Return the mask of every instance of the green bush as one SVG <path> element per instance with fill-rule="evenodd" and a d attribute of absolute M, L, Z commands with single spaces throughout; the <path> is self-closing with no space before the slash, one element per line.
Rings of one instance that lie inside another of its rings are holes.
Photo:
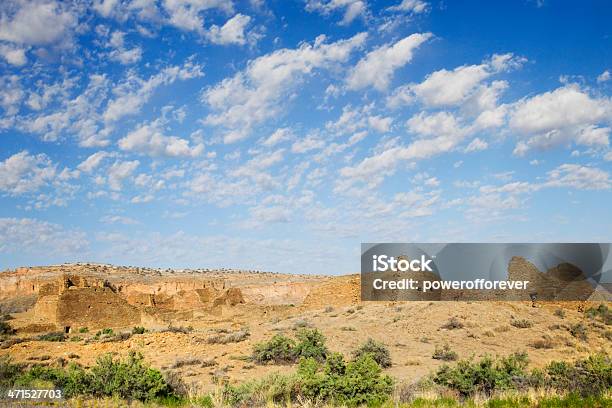
<path fill-rule="evenodd" d="M 137 326 L 132 329 L 132 334 L 144 334 L 146 331 L 145 327 Z"/>
<path fill-rule="evenodd" d="M 436 348 L 432 356 L 433 360 L 434 359 L 445 361 L 453 361 L 457 360 L 458 356 L 456 352 L 451 350 L 449 345 L 447 344 L 442 347 L 443 348 L 436 347 Z"/>
<path fill-rule="evenodd" d="M 377 342 L 370 338 L 362 345 L 358 349 L 354 351 L 353 356 L 355 360 L 366 354 L 370 354 L 374 360 L 378 363 L 378 365 L 385 368 L 391 367 L 392 363 L 389 350 L 383 343 Z"/>
<path fill-rule="evenodd" d="M 581 323 L 576 323 L 578 324 L 571 325 L 569 329 L 570 333 L 573 337 L 577 338 L 583 341 L 587 341 L 587 328 Z"/>
<path fill-rule="evenodd" d="M 90 330 L 86 327 L 82 327 L 79 329 L 79 333 L 83 333 L 82 334 L 90 332 L 88 331 Z"/>
<path fill-rule="evenodd" d="M 554 311 L 554 315 L 562 319 L 565 318 L 566 314 L 564 310 L 559 308 Z"/>
<path fill-rule="evenodd" d="M 142 355 L 131 352 L 125 360 L 116 360 L 109 354 L 101 356 L 89 371 L 73 363 L 64 368 L 41 366 L 34 366 L 28 370 L 21 372 L 10 385 L 24 388 L 40 386 L 42 384 L 47 387 L 61 388 L 67 398 L 82 395 L 97 397 L 116 397 L 128 400 L 150 401 L 160 398 L 171 397 L 175 394 L 159 371 L 151 368 L 144 363 Z"/>
<path fill-rule="evenodd" d="M 298 342 L 281 334 L 277 334 L 268 341 L 256 344 L 253 349 L 252 359 L 255 363 L 262 364 L 272 363 L 277 364 L 291 364 L 297 362 L 299 358 L 313 358 L 320 362 L 324 361 L 328 353 L 328 349 L 325 345 L 325 338 L 321 332 L 316 329 L 300 329 L 296 336 Z"/>
<path fill-rule="evenodd" d="M 265 364 L 269 363 L 280 364 L 288 364 L 296 361 L 295 348 L 295 341 L 281 334 L 275 334 L 269 341 L 256 344 L 253 350 L 253 361 L 259 364 Z"/>
<path fill-rule="evenodd" d="M 235 406 L 249 406 L 262 405 L 269 403 L 288 405 L 293 401 L 302 401 L 307 400 L 349 406 L 379 406 L 387 401 L 393 389 L 393 381 L 389 376 L 383 375 L 381 369 L 368 353 L 351 362 L 345 364 L 343 355 L 337 353 L 332 353 L 327 356 L 326 362 L 322 363 L 313 358 L 301 358 L 296 375 L 284 375 L 276 373 L 262 379 L 235 386 L 228 385 L 222 390 L 225 403 Z"/>
<path fill-rule="evenodd" d="M 98 359 L 96 364 L 91 370 L 91 386 L 92 394 L 96 396 L 116 396 L 125 399 L 135 399 L 143 401 L 165 396 L 171 394 L 170 388 L 159 371 L 151 368 L 144 363 L 142 355 L 130 352 L 126 361 L 114 360 L 112 355 L 108 354 L 103 356 Z"/>
<path fill-rule="evenodd" d="M 62 332 L 50 332 L 52 333 L 47 333 L 39 336 L 38 339 L 42 341 L 61 342 L 65 341 L 66 339 L 66 335 Z"/>
<path fill-rule="evenodd" d="M 452 317 L 448 322 L 444 324 L 441 328 L 449 330 L 460 329 L 464 327 L 464 324 L 456 317 Z"/>
<path fill-rule="evenodd" d="M 531 328 L 533 325 L 534 324 L 530 321 L 525 319 L 522 319 L 518 320 L 512 320 L 510 324 L 515 327 L 518 328 Z"/>
<path fill-rule="evenodd" d="M 301 329 L 296 336 L 298 341 L 293 352 L 297 358 L 303 357 L 304 358 L 313 358 L 320 362 L 324 361 L 329 351 L 328 350 L 325 344 L 325 338 L 321 332 L 316 329 Z"/>
<path fill-rule="evenodd" d="M 525 370 L 528 362 L 526 353 L 515 353 L 507 357 L 498 359 L 494 359 L 489 356 L 485 357 L 479 361 L 465 360 L 459 361 L 455 367 L 451 367 L 446 365 L 440 368 L 433 378 L 435 383 L 445 386 L 458 392 L 463 396 L 471 396 L 477 393 L 483 393 L 490 395 L 495 391 L 511 389 L 516 388 L 516 382 L 520 380 L 526 380 L 528 375 Z"/>
<path fill-rule="evenodd" d="M 13 384 L 15 379 L 20 375 L 23 370 L 23 365 L 13 364 L 10 356 L 6 355 L 4 356 L 0 356 L 0 390 L 2 390 L 11 387 Z"/>
<path fill-rule="evenodd" d="M 4 321 L 0 321 L 0 335 L 11 335 L 15 333 L 15 331 L 8 323 Z"/>
<path fill-rule="evenodd" d="M 504 358 L 496 359 L 486 357 L 479 361 L 465 360 L 459 361 L 455 367 L 443 366 L 433 377 L 433 381 L 458 392 L 464 397 L 472 396 L 477 393 L 483 393 L 489 395 L 501 390 L 529 388 L 552 388 L 564 393 L 572 393 L 584 396 L 592 396 L 603 395 L 608 390 L 612 389 L 612 360 L 609 356 L 602 354 L 593 355 L 573 363 L 556 361 L 551 363 L 543 370 L 526 371 L 528 359 L 526 353 L 516 353 Z"/>
<path fill-rule="evenodd" d="M 612 310 L 609 309 L 607 305 L 602 303 L 596 308 L 590 308 L 585 311 L 586 316 L 592 319 L 596 319 L 598 317 L 607 325 L 612 324 Z"/>
<path fill-rule="evenodd" d="M 546 367 L 547 383 L 554 388 L 561 390 L 580 394 L 584 396 L 591 395 L 599 395 L 612 388 L 612 358 L 603 354 L 597 354 L 581 360 L 578 360 L 572 364 L 565 362 L 552 362 Z"/>

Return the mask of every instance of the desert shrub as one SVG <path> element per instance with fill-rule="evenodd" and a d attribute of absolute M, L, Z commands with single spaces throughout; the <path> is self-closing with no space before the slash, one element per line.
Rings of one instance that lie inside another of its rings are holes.
<path fill-rule="evenodd" d="M 223 389 L 222 396 L 225 404 L 232 406 L 256 406 L 268 403 L 280 404 L 287 403 L 297 398 L 296 376 L 274 373 L 261 379 L 250 381 L 236 386 L 227 384 Z"/>
<path fill-rule="evenodd" d="M 73 342 L 78 342 L 83 340 L 83 338 L 79 336 L 74 336 L 70 338 L 70 341 Z"/>
<path fill-rule="evenodd" d="M 100 357 L 92 368 L 87 370 L 74 363 L 69 364 L 66 368 L 41 366 L 34 366 L 18 375 L 14 380 L 12 386 L 25 388 L 33 387 L 61 388 L 67 398 L 82 395 L 97 397 L 117 397 L 128 400 L 148 401 L 174 395 L 174 391 L 164 379 L 161 373 L 145 364 L 142 355 L 131 352 L 125 360 L 116 360 L 109 354 Z"/>
<path fill-rule="evenodd" d="M 318 361 L 324 361 L 328 353 L 328 350 L 325 344 L 326 339 L 320 331 L 316 329 L 300 329 L 297 334 L 296 337 L 298 341 L 295 347 L 295 356 L 298 358 L 302 357 L 305 358 L 313 358 Z"/>
<path fill-rule="evenodd" d="M 184 326 L 177 326 L 179 327 L 174 326 L 170 326 L 167 328 L 162 330 L 162 332 L 178 333 L 182 334 L 186 334 L 190 333 L 194 330 L 192 326 L 182 327 Z"/>
<path fill-rule="evenodd" d="M 584 396 L 595 396 L 605 394 L 612 386 L 612 360 L 608 355 L 600 354 L 593 355 L 573 363 L 561 361 L 553 361 L 543 370 L 526 371 L 527 357 L 526 353 L 516 353 L 505 358 L 497 359 L 486 357 L 479 361 L 465 360 L 460 361 L 456 367 L 443 366 L 433 377 L 434 382 L 456 391 L 465 397 L 480 393 L 490 395 L 495 392 L 511 389 L 535 388 L 554 389 L 562 393 L 573 393 Z"/>
<path fill-rule="evenodd" d="M 253 361 L 259 364 L 273 363 L 278 364 L 284 364 L 296 362 L 295 351 L 295 341 L 281 334 L 275 334 L 269 341 L 256 344 L 253 350 Z"/>
<path fill-rule="evenodd" d="M 13 384 L 16 378 L 20 375 L 23 370 L 23 365 L 13 364 L 10 356 L 6 355 L 4 356 L 0 356 L 0 390 L 10 388 Z"/>
<path fill-rule="evenodd" d="M 393 387 L 393 380 L 388 376 L 382 374 L 382 370 L 370 354 L 365 354 L 346 364 L 342 355 L 338 353 L 331 353 L 323 366 L 312 358 L 300 360 L 297 375 L 301 391 L 304 397 L 314 400 L 320 400 L 337 404 L 351 406 L 371 405 L 378 406 L 385 402 L 391 394 Z"/>
<path fill-rule="evenodd" d="M 334 308 L 331 306 L 326 306 L 324 310 L 326 314 L 327 313 L 330 313 L 334 311 Z"/>
<path fill-rule="evenodd" d="M 515 327 L 518 328 L 531 328 L 533 325 L 534 324 L 530 321 L 526 319 L 513 319 L 510 324 Z"/>
<path fill-rule="evenodd" d="M 355 360 L 366 354 L 370 354 L 376 363 L 380 366 L 384 368 L 391 367 L 392 363 L 389 350 L 383 343 L 377 342 L 370 338 L 362 345 L 358 349 L 354 351 L 353 356 Z"/>
<path fill-rule="evenodd" d="M 79 333 L 84 334 L 84 333 L 88 333 L 89 331 L 90 330 L 86 327 L 82 327 L 79 329 Z"/>
<path fill-rule="evenodd" d="M 535 340 L 535 341 L 531 343 L 531 346 L 536 349 L 550 349 L 554 348 L 554 343 L 551 337 L 546 335 L 541 338 L 542 339 Z"/>
<path fill-rule="evenodd" d="M 585 311 L 585 315 L 591 319 L 595 319 L 599 317 L 606 325 L 612 324 L 612 310 L 609 309 L 607 305 L 602 303 L 596 308 L 590 308 Z"/>
<path fill-rule="evenodd" d="M 297 329 L 311 327 L 311 324 L 305 319 L 298 319 L 294 322 L 293 327 L 295 329 Z"/>
<path fill-rule="evenodd" d="M 188 358 L 186 359 L 179 359 L 175 360 L 175 361 L 171 367 L 172 368 L 174 369 L 179 368 L 186 366 L 188 366 L 202 364 L 202 360 L 195 358 Z"/>
<path fill-rule="evenodd" d="M 288 364 L 297 362 L 300 357 L 309 358 L 313 358 L 319 361 L 323 361 L 328 353 L 323 334 L 316 329 L 302 329 L 296 334 L 297 342 L 283 335 L 279 334 L 272 337 L 269 341 L 256 344 L 254 347 L 252 357 L 253 361 L 259 364 L 273 363 L 276 364 Z"/>
<path fill-rule="evenodd" d="M 105 329 L 98 331 L 93 338 L 95 340 L 103 339 L 107 339 L 114 336 L 115 333 L 114 333 L 113 329 L 109 328 L 105 328 Z"/>
<path fill-rule="evenodd" d="M 554 315 L 562 319 L 565 318 L 565 314 L 566 315 L 564 310 L 559 308 L 554 311 Z"/>
<path fill-rule="evenodd" d="M 62 332 L 50 332 L 52 333 L 47 333 L 39 336 L 37 340 L 45 341 L 58 342 L 62 342 L 66 340 L 66 335 Z"/>
<path fill-rule="evenodd" d="M 15 330 L 12 328 L 10 324 L 5 321 L 0 321 L 0 335 L 11 335 L 15 334 Z"/>
<path fill-rule="evenodd" d="M 456 317 L 452 317 L 448 322 L 441 327 L 441 328 L 449 330 L 458 329 L 464 328 L 464 324 Z"/>
<path fill-rule="evenodd" d="M 210 367 L 214 366 L 218 364 L 217 362 L 214 358 L 210 358 L 202 361 L 201 367 L 203 368 Z"/>
<path fill-rule="evenodd" d="M 159 397 L 163 397 L 172 394 L 172 390 L 165 380 L 160 371 L 151 368 L 144 363 L 143 356 L 131 351 L 125 361 L 113 359 L 112 355 L 108 354 L 98 358 L 95 366 L 91 368 L 90 375 L 90 390 L 92 395 L 97 396 L 114 396 L 130 400 L 134 399 L 142 401 L 152 400 Z"/>
<path fill-rule="evenodd" d="M 463 396 L 471 396 L 477 393 L 482 393 L 489 395 L 496 391 L 511 389 L 516 387 L 516 380 L 525 379 L 528 375 L 525 370 L 528 362 L 526 353 L 515 353 L 507 357 L 496 359 L 489 356 L 485 357 L 479 361 L 467 360 L 460 360 L 455 367 L 445 365 L 438 370 L 433 378 L 434 382 L 449 388 L 458 392 Z"/>
<path fill-rule="evenodd" d="M 212 344 L 224 344 L 240 342 L 247 339 L 250 335 L 250 332 L 247 330 L 241 330 L 234 332 L 225 334 L 221 333 L 208 337 L 207 343 Z"/>
<path fill-rule="evenodd" d="M 145 327 L 137 326 L 132 328 L 132 334 L 136 335 L 139 334 L 144 334 L 146 331 Z"/>
<path fill-rule="evenodd" d="M 453 361 L 457 360 L 458 356 L 456 352 L 451 350 L 449 345 L 447 344 L 440 348 L 436 347 L 436 348 L 432 356 L 433 360 L 434 359 L 445 361 Z"/>
<path fill-rule="evenodd" d="M 587 339 L 587 328 L 581 323 L 576 323 L 578 324 L 571 325 L 569 329 L 570 333 L 572 336 L 581 340 L 586 341 Z"/>
<path fill-rule="evenodd" d="M 308 400 L 345 406 L 355 406 L 368 405 L 379 406 L 389 398 L 393 388 L 393 381 L 389 376 L 383 375 L 381 369 L 370 355 L 365 355 L 354 361 L 346 363 L 343 356 L 337 352 L 328 355 L 324 363 L 319 362 L 313 358 L 301 358 L 297 372 L 293 375 L 284 375 L 276 373 L 262 379 L 249 382 L 236 386 L 226 385 L 223 391 L 223 398 L 225 403 L 236 406 L 251 406 L 269 404 L 289 405 L 293 401 L 303 401 Z"/>
<path fill-rule="evenodd" d="M 563 362 L 552 362 L 546 367 L 547 383 L 551 386 L 559 390 L 577 393 L 584 396 L 591 395 L 599 395 L 609 390 L 612 386 L 612 358 L 603 354 L 596 354 L 585 359 L 579 360 L 573 363 Z"/>

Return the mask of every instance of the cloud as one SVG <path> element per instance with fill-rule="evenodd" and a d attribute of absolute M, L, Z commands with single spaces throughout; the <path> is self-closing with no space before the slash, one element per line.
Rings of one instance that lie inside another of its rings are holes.
<path fill-rule="evenodd" d="M 233 44 L 244 45 L 247 41 L 247 37 L 245 34 L 245 30 L 251 20 L 251 17 L 241 14 L 237 14 L 227 21 L 224 25 L 220 27 L 216 25 L 211 26 L 206 35 L 207 38 L 214 44 L 226 45 Z"/>
<path fill-rule="evenodd" d="M 510 114 L 509 127 L 524 139 L 518 142 L 514 150 L 514 154 L 521 156 L 533 149 L 547 149 L 561 145 L 575 144 L 593 147 L 604 147 L 609 145 L 609 138 L 610 128 L 603 125 L 612 122 L 612 99 L 604 97 L 593 97 L 587 91 L 582 89 L 576 84 L 568 84 L 555 90 L 536 95 L 522 100 L 514 104 Z"/>
<path fill-rule="evenodd" d="M 92 7 L 97 12 L 104 17 L 110 17 L 120 5 L 120 0 L 94 0 Z"/>
<path fill-rule="evenodd" d="M 227 143 L 232 143 L 248 137 L 250 130 L 256 125 L 280 114 L 285 103 L 281 103 L 282 98 L 288 98 L 290 93 L 304 76 L 312 74 L 314 70 L 329 68 L 332 64 L 346 61 L 352 51 L 363 45 L 367 34 L 362 33 L 348 39 L 326 44 L 324 36 L 319 36 L 313 44 L 303 43 L 298 49 L 281 49 L 257 58 L 249 62 L 246 69 L 208 89 L 202 94 L 202 99 L 214 111 L 205 118 L 205 123 L 214 126 L 220 126 L 227 130 L 223 140 Z"/>
<path fill-rule="evenodd" d="M 405 85 L 396 89 L 388 101 L 389 107 L 397 107 L 415 100 L 419 100 L 424 105 L 428 107 L 452 107 L 460 105 L 470 97 L 484 80 L 495 74 L 519 67 L 524 63 L 525 59 L 509 54 L 500 55 L 496 54 L 489 59 L 478 65 L 465 65 L 458 67 L 451 71 L 444 69 L 429 74 L 422 83 Z"/>
<path fill-rule="evenodd" d="M 133 161 L 116 161 L 108 170 L 107 174 L 108 174 L 107 178 L 108 184 L 111 190 L 116 191 L 120 191 L 122 188 L 122 184 L 125 179 L 131 176 L 136 169 L 140 163 L 137 159 Z"/>
<path fill-rule="evenodd" d="M 384 45 L 370 52 L 362 59 L 358 63 L 349 75 L 347 79 L 347 85 L 349 89 L 356 90 L 371 86 L 381 91 L 387 88 L 396 70 L 406 64 L 412 59 L 414 50 L 426 41 L 432 36 L 431 33 L 417 33 L 409 36 L 393 44 Z"/>
<path fill-rule="evenodd" d="M 163 0 L 163 6 L 169 17 L 167 23 L 185 31 L 195 31 L 204 34 L 204 20 L 201 14 L 206 10 L 217 9 L 227 12 L 233 11 L 233 2 L 226 0 Z"/>
<path fill-rule="evenodd" d="M 0 44 L 0 56 L 6 60 L 11 65 L 19 67 L 25 65 L 27 62 L 26 49 L 7 45 L 3 44 Z"/>
<path fill-rule="evenodd" d="M 62 41 L 70 37 L 70 31 L 77 25 L 77 16 L 57 1 L 7 1 L 0 8 L 0 40 L 11 42 L 16 44 L 33 45 L 47 45 Z"/>
<path fill-rule="evenodd" d="M 124 42 L 125 33 L 120 31 L 115 31 L 111 36 L 109 44 L 113 49 L 109 54 L 110 58 L 119 62 L 122 64 L 127 65 L 137 63 L 142 57 L 142 49 L 139 47 L 129 48 L 129 49 L 125 47 L 125 40 Z"/>
<path fill-rule="evenodd" d="M 465 151 L 467 153 L 485 150 L 488 148 L 488 143 L 485 141 L 479 138 L 474 138 L 466 148 Z"/>
<path fill-rule="evenodd" d="M 584 190 L 607 190 L 612 188 L 612 182 L 607 172 L 597 168 L 575 164 L 563 164 L 548 173 L 548 178 L 544 185 L 546 187 L 555 187 L 572 188 Z"/>
<path fill-rule="evenodd" d="M 42 112 L 20 118 L 19 126 L 22 131 L 42 135 L 43 141 L 56 141 L 62 134 L 69 133 L 77 135 L 81 146 L 89 147 L 106 145 L 108 134 L 101 130 L 98 124 L 99 116 L 98 110 L 102 107 L 107 97 L 106 93 L 109 82 L 105 75 L 89 75 L 89 81 L 84 91 L 73 98 L 67 96 L 73 84 L 70 80 L 60 83 L 53 89 L 48 90 L 52 93 L 40 97 L 36 96 L 27 101 L 30 105 L 40 109 Z M 58 102 L 59 108 L 55 109 L 43 109 L 56 95 L 62 97 Z"/>
<path fill-rule="evenodd" d="M 204 148 L 203 144 L 198 144 L 192 147 L 188 140 L 173 136 L 167 136 L 163 134 L 163 130 L 159 123 L 153 122 L 154 123 L 141 125 L 118 141 L 118 145 L 121 150 L 135 152 L 155 157 L 197 157 L 203 152 Z"/>
<path fill-rule="evenodd" d="M 77 255 L 82 257 L 89 247 L 89 243 L 84 232 L 77 230 L 67 230 L 60 225 L 35 219 L 27 218 L 0 218 L 0 253 L 8 254 L 12 253 L 19 254 L 27 253 L 39 256 L 43 254 Z"/>
<path fill-rule="evenodd" d="M 349 105 L 343 107 L 341 116 L 335 121 L 328 121 L 325 126 L 326 129 L 338 135 L 351 134 L 367 129 L 371 129 L 381 133 L 386 133 L 390 131 L 393 122 L 393 118 L 374 114 L 374 104 L 370 104 L 360 107 L 353 107 Z"/>
<path fill-rule="evenodd" d="M 266 139 L 261 143 L 267 147 L 271 147 L 275 145 L 284 141 L 290 140 L 294 136 L 290 128 L 280 128 L 275 131 Z"/>
<path fill-rule="evenodd" d="M 145 81 L 132 72 L 129 76 L 126 81 L 115 88 L 114 93 L 119 96 L 109 102 L 103 115 L 104 122 L 113 122 L 118 120 L 125 116 L 139 112 L 141 108 L 151 97 L 154 91 L 159 87 L 163 85 L 168 85 L 178 80 L 187 80 L 203 76 L 202 67 L 188 60 L 183 66 L 173 66 L 165 68 Z"/>
<path fill-rule="evenodd" d="M 314 134 L 309 134 L 309 135 L 294 142 L 290 150 L 294 153 L 300 154 L 308 152 L 317 149 L 323 148 L 325 145 L 325 141 L 321 139 L 321 138 Z"/>
<path fill-rule="evenodd" d="M 117 215 L 106 215 L 106 216 L 101 217 L 100 222 L 107 224 L 116 224 L 131 225 L 135 225 L 139 224 L 139 222 L 129 217 Z"/>
<path fill-rule="evenodd" d="M 103 159 L 109 156 L 109 153 L 103 151 L 99 151 L 91 155 L 77 166 L 77 169 L 86 173 L 89 173 L 99 166 Z"/>
<path fill-rule="evenodd" d="M 19 195 L 36 191 L 46 186 L 54 181 L 58 175 L 57 168 L 45 154 L 31 155 L 27 151 L 23 151 L 9 157 L 5 160 L 0 162 L 0 190 L 11 195 Z"/>
<path fill-rule="evenodd" d="M 339 10 L 344 10 L 343 18 L 340 23 L 342 25 L 350 24 L 354 19 L 360 16 L 364 16 L 367 12 L 367 2 L 360 0 L 306 0 L 306 10 L 310 12 L 317 12 L 327 16 L 328 15 Z"/>
<path fill-rule="evenodd" d="M 612 76 L 609 70 L 606 70 L 600 74 L 597 78 L 597 82 L 600 83 L 606 82 L 610 80 L 612 77 Z"/>
<path fill-rule="evenodd" d="M 359 180 L 370 184 L 378 184 L 384 176 L 392 174 L 400 161 L 423 160 L 454 149 L 468 134 L 468 130 L 461 126 L 454 115 L 448 112 L 440 112 L 432 114 L 421 112 L 408 120 L 407 127 L 410 132 L 419 136 L 416 140 L 406 146 L 392 146 L 379 153 L 364 159 L 357 165 L 342 168 L 339 173 L 349 181 L 349 185 Z"/>
<path fill-rule="evenodd" d="M 526 205 L 528 195 L 552 188 L 558 188 L 584 190 L 607 190 L 612 189 L 612 181 L 606 171 L 594 167 L 575 164 L 563 164 L 548 172 L 544 181 L 536 183 L 521 181 L 515 181 L 497 186 L 485 185 L 479 188 L 479 195 L 473 195 L 467 202 L 470 206 L 467 211 L 467 215 L 471 219 L 480 221 L 501 218 L 504 211 L 520 209 Z"/>
<path fill-rule="evenodd" d="M 388 10 L 393 11 L 411 13 L 415 14 L 419 14 L 423 13 L 427 11 L 429 7 L 428 3 L 421 0 L 403 0 L 400 4 L 388 8 Z"/>

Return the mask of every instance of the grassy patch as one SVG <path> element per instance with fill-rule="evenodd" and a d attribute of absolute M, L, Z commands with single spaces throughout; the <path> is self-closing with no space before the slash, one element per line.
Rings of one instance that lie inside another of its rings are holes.
<path fill-rule="evenodd" d="M 450 346 L 447 344 L 442 347 L 443 348 L 436 347 L 436 348 L 432 356 L 433 360 L 434 359 L 445 361 L 456 361 L 458 357 L 458 354 L 450 349 Z"/>
<path fill-rule="evenodd" d="M 533 323 L 530 321 L 526 319 L 513 319 L 510 324 L 514 327 L 519 328 L 529 328 L 533 327 Z"/>

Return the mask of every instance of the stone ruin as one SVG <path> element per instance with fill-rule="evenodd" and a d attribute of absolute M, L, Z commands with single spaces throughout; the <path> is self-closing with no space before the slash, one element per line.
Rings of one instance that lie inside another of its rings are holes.
<path fill-rule="evenodd" d="M 57 279 L 41 285 L 38 291 L 38 298 L 34 308 L 34 317 L 39 321 L 55 325 L 57 329 L 67 332 L 80 327 L 96 328 L 115 327 L 130 327 L 151 319 L 166 320 L 174 315 L 195 310 L 204 310 L 218 315 L 224 306 L 235 306 L 246 302 L 239 288 L 226 288 L 224 282 L 213 281 L 185 284 L 175 283 L 162 289 L 159 285 L 148 286 L 115 284 L 103 279 L 76 275 L 64 274 Z"/>
<path fill-rule="evenodd" d="M 141 320 L 141 313 L 138 308 L 128 303 L 124 298 L 117 294 L 115 289 L 107 281 L 99 280 L 89 280 L 81 276 L 73 276 L 65 275 L 55 281 L 42 285 L 38 294 L 38 300 L 34 309 L 34 315 L 38 319 L 50 322 L 66 332 L 70 332 L 72 328 L 81 327 L 108 327 L 129 326 L 139 324 Z"/>

